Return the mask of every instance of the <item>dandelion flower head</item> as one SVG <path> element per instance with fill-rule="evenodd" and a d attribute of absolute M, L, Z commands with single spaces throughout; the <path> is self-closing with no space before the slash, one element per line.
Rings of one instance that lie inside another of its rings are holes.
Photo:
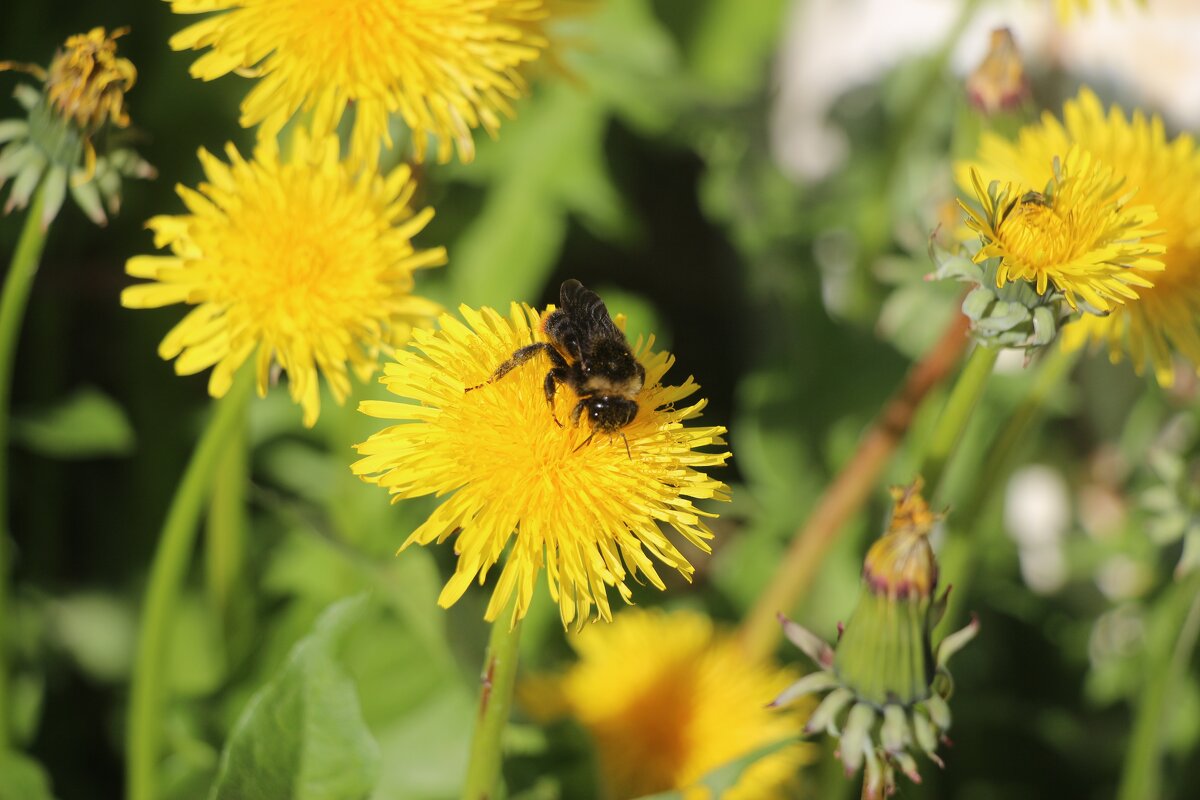
<path fill-rule="evenodd" d="M 660 525 L 670 529 L 691 547 L 708 553 L 711 534 L 694 499 L 727 499 L 727 487 L 698 470 L 724 464 L 730 453 L 700 451 L 708 445 L 723 445 L 724 428 L 683 425 L 700 414 L 706 401 L 682 403 L 699 388 L 690 377 L 678 387 L 661 383 L 674 358 L 639 340 L 632 350 L 646 372 L 636 417 L 616 435 L 593 434 L 586 421 L 573 426 L 569 417 L 577 398 L 569 388 L 559 387 L 552 416 L 543 389 L 549 363 L 539 358 L 474 391 L 518 348 L 545 339 L 536 310 L 514 304 L 507 318 L 490 309 L 460 308 L 464 321 L 443 314 L 438 332 L 416 331 L 412 348 L 397 354 L 397 363 L 386 365 L 382 382 L 404 402 L 366 401 L 359 408 L 369 416 L 398 421 L 356 447 L 363 457 L 352 466 L 356 474 L 387 489 L 394 500 L 430 495 L 445 499 L 403 545 L 428 544 L 455 536 L 456 571 L 441 593 L 438 604 L 448 607 L 459 599 L 473 580 L 483 582 L 492 566 L 505 559 L 485 617 L 493 621 L 516 593 L 513 622 L 526 614 L 539 572 L 545 567 L 550 594 L 558 605 L 564 625 L 585 623 L 594 608 L 602 619 L 612 619 L 607 588 L 613 587 L 627 603 L 632 597 L 625 580 L 640 575 L 657 588 L 664 589 L 655 560 L 689 578 L 695 569 Z"/>
<path fill-rule="evenodd" d="M 298 110 L 312 110 L 314 133 L 331 132 L 352 103 L 354 113 L 351 155 L 373 165 L 382 143 L 390 148 L 389 115 L 398 113 L 412 132 L 415 156 L 422 161 L 429 136 L 435 140 L 439 162 L 449 161 L 455 146 L 463 162 L 474 158 L 472 130 L 481 127 L 495 136 L 504 116 L 513 117 L 512 101 L 524 95 L 526 87 L 519 69 L 538 59 L 549 45 L 543 29 L 556 0 L 170 0 L 176 13 L 220 12 L 182 30 L 169 42 L 175 50 L 212 48 L 192 65 L 191 75 L 208 81 L 233 72 L 260 76 L 242 104 L 242 126 L 261 125 L 260 135 L 272 138 Z"/>
<path fill-rule="evenodd" d="M 52 106 L 62 115 L 72 118 L 81 129 L 88 130 L 98 128 L 107 120 L 119 127 L 127 127 L 130 121 L 124 106 L 124 96 L 136 82 L 136 69 L 128 59 L 118 57 L 116 40 L 128 32 L 129 28 L 120 28 L 109 34 L 100 26 L 85 33 L 70 36 L 51 62 L 45 79 L 47 96 Z"/>
<path fill-rule="evenodd" d="M 680 789 L 687 800 L 709 798 L 708 791 L 696 785 L 707 773 L 767 746 L 796 736 L 809 707 L 801 704 L 781 713 L 766 705 L 798 675 L 765 662 L 751 660 L 734 636 L 716 629 L 710 619 L 698 613 L 630 609 L 618 614 L 611 625 L 593 625 L 570 639 L 579 660 L 560 676 L 538 676 L 519 686 L 519 701 L 538 719 L 573 716 L 589 731 L 596 745 L 607 796 L 620 800 Z M 796 742 L 754 762 L 724 796 L 725 800 L 779 800 L 796 796 L 798 769 L 812 758 L 812 746 Z"/>
<path fill-rule="evenodd" d="M 319 374 L 323 374 L 339 404 L 350 392 L 349 369 L 365 381 L 375 370 L 379 353 L 405 343 L 414 326 L 430 323 L 440 307 L 412 293 L 415 270 L 445 264 L 445 249 L 415 250 L 411 240 L 433 217 L 430 207 L 414 213 L 409 205 L 415 189 L 408 166 L 399 167 L 386 176 L 359 171 L 339 159 L 340 144 L 335 136 L 313 139 L 297 130 L 290 158 L 283 159 L 272 141 L 260 141 L 252 161 L 245 160 L 232 145 L 227 146 L 228 165 L 202 149 L 199 154 L 207 179 L 198 189 L 176 188 L 189 213 L 154 217 L 148 223 L 158 248 L 170 248 L 170 254 L 138 256 L 127 261 L 127 273 L 149 281 L 124 289 L 121 303 L 130 308 L 160 307 L 180 303 L 195 306 L 161 341 L 159 355 L 175 361 L 176 373 L 186 376 L 212 367 L 208 388 L 213 397 L 225 395 L 238 368 L 254 354 L 259 395 L 265 394 L 274 364 L 286 371 L 291 397 L 302 406 L 305 425 L 315 425 L 320 410 Z"/>
<path fill-rule="evenodd" d="M 1057 166 L 1045 193 L 1034 190 L 1024 192 L 1010 184 L 1002 190 L 985 190 L 977 173 L 972 173 L 973 189 L 983 209 L 982 214 L 964 204 L 968 227 L 978 233 L 983 243 L 974 260 L 978 263 L 994 257 L 1000 259 L 996 280 L 1000 288 L 1012 279 L 1033 282 L 1039 294 L 1045 294 L 1052 283 L 1074 309 L 1080 297 L 1099 312 L 1109 312 L 1114 306 L 1138 297 L 1135 287 L 1147 288 L 1152 285 L 1146 274 L 1162 270 L 1162 245 L 1144 241 L 1158 233 L 1149 226 L 1157 218 L 1152 207 L 1125 204 L 1123 182 L 1110 168 L 1097 163 L 1090 155 L 1075 148 Z"/>
<path fill-rule="evenodd" d="M 1046 111 L 1039 122 L 1022 128 L 1015 142 L 990 133 L 983 136 L 976 162 L 958 165 L 959 182 L 967 186 L 972 166 L 984 177 L 1038 190 L 1055 180 L 1053 164 L 1075 149 L 1091 156 L 1097 166 L 1112 170 L 1113 179 L 1121 179 L 1125 214 L 1140 206 L 1152 208 L 1156 218 L 1151 225 L 1157 233 L 1150 241 L 1165 249 L 1130 267 L 1126 287 L 1136 286 L 1137 299 L 1114 303 L 1108 316 L 1087 315 L 1063 329 L 1066 344 L 1077 347 L 1090 339 L 1106 343 L 1114 361 L 1127 353 L 1140 373 L 1148 363 L 1164 386 L 1172 381 L 1171 350 L 1175 349 L 1195 365 L 1200 363 L 1200 155 L 1192 137 L 1184 134 L 1168 140 L 1161 118 L 1136 111 L 1129 117 L 1115 105 L 1107 113 L 1093 91 L 1085 88 L 1065 104 L 1061 120 Z M 1125 294 L 1119 286 L 1109 283 L 1114 300 Z M 1146 265 L 1161 261 L 1162 269 Z"/>

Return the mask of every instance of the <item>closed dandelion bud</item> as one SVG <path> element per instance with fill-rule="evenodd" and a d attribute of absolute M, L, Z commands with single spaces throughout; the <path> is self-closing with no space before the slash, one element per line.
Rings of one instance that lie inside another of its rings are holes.
<path fill-rule="evenodd" d="M 1010 30 L 1006 28 L 997 28 L 991 32 L 988 52 L 983 60 L 967 78 L 966 87 L 968 98 L 972 105 L 982 113 L 989 116 L 1019 108 L 1031 98 L 1030 87 L 1019 50 Z"/>
<path fill-rule="evenodd" d="M 93 140 L 109 127 L 126 128 L 130 122 L 124 103 L 125 94 L 134 84 L 137 72 L 130 60 L 118 57 L 116 40 L 129 31 L 124 28 L 108 33 L 100 26 L 86 33 L 70 36 L 47 67 L 0 61 L 0 70 L 15 69 L 28 73 L 42 82 L 41 92 L 27 85 L 18 86 L 13 95 L 26 112 L 26 117 L 0 121 L 0 188 L 13 180 L 4 213 L 26 207 L 35 189 L 45 182 L 42 224 L 47 227 L 61 208 L 68 189 L 84 213 L 99 226 L 106 223 L 105 205 L 112 214 L 120 205 L 120 177 L 153 178 L 156 170 L 129 148 L 117 145 L 98 152 Z M 105 136 L 106 144 L 116 140 Z"/>
<path fill-rule="evenodd" d="M 783 692 L 772 705 L 783 706 L 804 695 L 829 691 L 807 722 L 806 734 L 823 730 L 840 739 L 840 757 L 849 775 L 863 769 L 866 797 L 877 797 L 894 790 L 897 769 L 915 782 L 921 782 L 915 755 L 920 753 L 941 766 L 937 749 L 952 721 L 947 701 L 953 684 L 946 666 L 949 657 L 975 635 L 977 622 L 933 645 L 932 632 L 944 613 L 948 591 L 937 598 L 938 566 L 927 537 L 938 519 L 921 496 L 919 480 L 909 487 L 892 489 L 895 504 L 888 530 L 870 549 L 864 562 L 862 592 L 858 603 L 834 648 L 792 621 L 781 618 L 787 637 L 815 661 L 820 671 L 809 674 Z"/>

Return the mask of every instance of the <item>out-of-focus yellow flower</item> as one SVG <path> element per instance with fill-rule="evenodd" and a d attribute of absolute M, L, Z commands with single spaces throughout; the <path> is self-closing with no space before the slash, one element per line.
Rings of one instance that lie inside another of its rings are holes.
<path fill-rule="evenodd" d="M 348 367 L 365 380 L 376 370 L 378 353 L 406 343 L 413 327 L 429 323 L 440 307 L 412 293 L 415 270 L 445 264 L 445 249 L 415 250 L 412 241 L 434 215 L 430 207 L 414 213 L 409 205 L 416 187 L 406 165 L 385 176 L 360 172 L 339 159 L 339 141 L 333 136 L 314 140 L 297 130 L 290 159 L 282 160 L 274 141 L 260 141 L 252 161 L 245 161 L 231 144 L 226 147 L 228 165 L 202 149 L 199 155 L 208 180 L 196 190 L 181 186 L 177 190 L 189 214 L 153 217 L 148 223 L 158 248 L 170 247 L 171 255 L 137 256 L 127 261 L 128 274 L 151 281 L 124 289 L 121 304 L 135 309 L 184 303 L 196 306 L 162 339 L 159 355 L 174 360 L 177 374 L 192 374 L 213 367 L 207 388 L 214 397 L 225 395 L 238 368 L 254 353 L 259 395 L 265 395 L 274 363 L 287 372 L 291 397 L 303 407 L 305 425 L 316 424 L 320 404 L 318 372 L 324 375 L 339 404 L 350 391 Z"/>
<path fill-rule="evenodd" d="M 1055 157 L 1053 176 L 1043 192 L 1031 187 L 1009 185 L 997 191 L 984 189 L 977 172 L 972 172 L 972 184 L 983 213 L 964 203 L 968 226 L 978 234 L 984 244 L 973 259 L 978 263 L 998 257 L 997 286 L 1002 288 L 1010 279 L 1034 282 L 1038 294 L 1045 294 L 1052 283 L 1074 309 L 1079 296 L 1100 313 L 1138 297 L 1135 287 L 1150 288 L 1153 284 L 1148 276 L 1161 272 L 1163 245 L 1147 240 L 1159 233 L 1150 227 L 1157 217 L 1152 206 L 1125 204 L 1125 195 L 1131 192 L 1109 166 L 1100 164 L 1090 155 L 1074 146 L 1062 162 Z"/>
<path fill-rule="evenodd" d="M 1084 14 L 1091 13 L 1093 6 L 1093 0 L 1054 0 L 1054 8 L 1059 21 L 1064 24 L 1069 23 L 1077 12 Z M 1137 5 L 1145 7 L 1145 0 L 1136 0 Z M 1110 5 L 1114 6 L 1121 5 L 1116 0 L 1110 0 Z"/>
<path fill-rule="evenodd" d="M 382 143 L 389 147 L 388 115 L 399 114 L 412 131 L 415 158 L 423 160 L 429 136 L 435 140 L 438 161 L 448 162 L 455 148 L 464 163 L 474 158 L 473 129 L 480 127 L 496 136 L 502 117 L 515 115 L 511 103 L 527 91 L 519 69 L 539 58 L 548 46 L 543 24 L 552 16 L 557 0 L 170 0 L 176 13 L 222 12 L 184 29 L 169 41 L 174 50 L 212 48 L 190 68 L 193 76 L 209 81 L 234 71 L 247 72 L 261 78 L 242 103 L 242 125 L 262 125 L 261 135 L 272 138 L 298 110 L 311 110 L 314 134 L 332 131 L 348 108 L 353 105 L 352 157 L 373 164 Z"/>
<path fill-rule="evenodd" d="M 1200 155 L 1191 136 L 1182 135 L 1168 141 L 1161 119 L 1136 112 L 1130 117 L 1114 105 L 1107 113 L 1093 92 L 1086 88 L 1064 106 L 1062 122 L 1047 111 L 1039 123 L 1024 127 L 1015 142 L 990 133 L 984 133 L 977 161 L 958 165 L 959 185 L 968 186 L 971 167 L 990 179 L 1038 189 L 1055 179 L 1053 162 L 1077 148 L 1111 170 L 1114 178 L 1122 178 L 1126 203 L 1152 207 L 1158 218 L 1153 225 L 1160 233 L 1152 240 L 1166 249 L 1154 258 L 1164 264 L 1164 270 L 1150 272 L 1135 266 L 1134 273 L 1154 285 L 1137 289 L 1138 299 L 1115 306 L 1107 317 L 1088 315 L 1063 329 L 1065 344 L 1077 347 L 1089 340 L 1106 342 L 1115 361 L 1127 352 L 1139 373 L 1149 362 L 1161 384 L 1169 385 L 1173 378 L 1171 352 L 1174 348 L 1195 365 L 1200 365 Z"/>
<path fill-rule="evenodd" d="M 781 713 L 765 706 L 798 676 L 782 668 L 751 659 L 732 635 L 715 630 L 712 621 L 699 613 L 629 610 L 617 615 L 611 625 L 593 625 L 570 640 L 580 659 L 560 676 L 533 678 L 519 687 L 519 700 L 533 716 L 546 720 L 564 716 L 574 717 L 589 731 L 597 747 L 606 798 L 625 800 L 668 790 L 682 790 L 688 800 L 708 799 L 710 792 L 696 785 L 707 773 L 765 747 L 795 736 L 805 717 L 806 705 Z M 753 763 L 723 800 L 780 800 L 796 796 L 797 770 L 812 758 L 813 747 L 797 742 Z"/>
<path fill-rule="evenodd" d="M 697 469 L 725 464 L 729 452 L 701 452 L 697 448 L 724 444 L 722 427 L 687 427 L 682 423 L 699 415 L 706 401 L 675 406 L 699 389 L 690 376 L 680 387 L 661 384 L 674 358 L 653 348 L 653 340 L 637 343 L 633 351 L 645 370 L 645 384 L 637 395 L 638 415 L 614 437 L 594 435 L 588 424 L 565 424 L 577 399 L 570 390 L 557 391 L 553 417 L 543 391 L 548 363 L 529 363 L 477 391 L 464 390 L 484 383 L 516 349 L 545 339 L 536 310 L 514 304 L 507 319 L 491 309 L 459 309 L 466 323 L 444 314 L 438 333 L 416 332 L 413 349 L 397 353 L 397 363 L 385 365 L 384 385 L 405 402 L 364 401 L 359 408 L 370 416 L 399 421 L 356 447 L 364 457 L 353 465 L 354 473 L 387 489 L 397 499 L 430 495 L 446 498 L 403 545 L 428 544 L 456 536 L 457 569 L 438 599 L 443 608 L 455 603 L 477 576 L 481 583 L 512 542 L 485 616 L 493 621 L 516 592 L 514 621 L 526 614 L 539 572 L 545 567 L 550 593 L 559 606 L 564 625 L 588 621 L 594 604 L 600 617 L 611 620 L 608 586 L 629 602 L 628 576 L 640 573 L 654 586 L 664 589 L 654 559 L 690 578 L 695 568 L 659 526 L 669 527 L 693 547 L 708 553 L 711 535 L 692 499 L 727 499 L 727 487 Z"/>
<path fill-rule="evenodd" d="M 153 178 L 157 172 L 130 148 L 117 146 L 98 156 L 91 137 L 107 125 L 125 128 L 131 123 L 125 105 L 125 94 L 136 82 L 136 70 L 130 60 L 118 57 L 116 40 L 128 32 L 127 27 L 108 33 L 100 26 L 86 33 L 70 36 L 46 69 L 34 64 L 0 62 L 0 71 L 14 69 L 29 73 L 43 84 L 40 92 L 25 84 L 13 92 L 28 117 L 0 121 L 0 144 L 8 143 L 0 152 L 0 188 L 12 177 L 13 184 L 4 212 L 26 207 L 36 187 L 45 185 L 42 218 L 44 228 L 57 216 L 69 187 L 77 203 L 95 224 L 103 225 L 107 222 L 104 206 L 114 215 L 120 206 L 121 177 Z"/>

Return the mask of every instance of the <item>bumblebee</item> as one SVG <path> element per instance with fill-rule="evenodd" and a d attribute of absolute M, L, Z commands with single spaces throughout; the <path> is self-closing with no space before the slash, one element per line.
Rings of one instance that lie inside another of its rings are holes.
<path fill-rule="evenodd" d="M 567 384 L 579 398 L 571 413 L 572 424 L 577 425 L 585 410 L 593 432 L 583 444 L 587 444 L 597 431 L 614 435 L 635 419 L 639 407 L 636 398 L 645 383 L 645 369 L 636 359 L 625 336 L 615 324 L 602 300 L 577 280 L 571 279 L 562 284 L 559 295 L 559 307 L 542 320 L 542 330 L 549 341 L 530 344 L 515 351 L 508 360 L 499 365 L 486 383 L 465 390 L 470 391 L 499 380 L 513 370 L 541 354 L 549 359 L 551 366 L 544 379 L 544 391 L 554 421 L 562 427 L 553 411 L 553 403 L 559 384 Z"/>

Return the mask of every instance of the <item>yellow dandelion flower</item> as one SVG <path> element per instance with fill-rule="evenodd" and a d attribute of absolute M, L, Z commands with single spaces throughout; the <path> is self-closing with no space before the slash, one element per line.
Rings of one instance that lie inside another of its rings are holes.
<path fill-rule="evenodd" d="M 1089 14 L 1093 9 L 1093 0 L 1054 0 L 1054 7 L 1056 15 L 1061 23 L 1069 23 L 1076 13 Z M 1110 0 L 1109 5 L 1114 8 L 1122 5 L 1115 0 Z M 1137 0 L 1137 5 L 1145 7 L 1145 0 Z"/>
<path fill-rule="evenodd" d="M 532 715 L 544 721 L 568 715 L 578 720 L 591 734 L 598 752 L 606 798 L 624 800 L 670 790 L 682 790 L 688 800 L 707 798 L 709 793 L 695 784 L 709 772 L 776 742 L 795 737 L 804 721 L 807 705 L 777 712 L 766 705 L 799 675 L 764 661 L 753 661 L 732 635 L 716 629 L 709 618 L 694 612 L 666 612 L 631 609 L 619 614 L 611 625 L 591 626 L 570 640 L 580 659 L 560 676 L 536 677 L 520 685 L 518 698 Z M 812 746 L 797 742 L 753 763 L 723 798 L 727 800 L 781 800 L 796 796 L 798 769 L 812 758 Z"/>
<path fill-rule="evenodd" d="M 1075 146 L 1061 163 L 1055 158 L 1054 175 L 1044 193 L 1010 185 L 1001 190 L 985 191 L 977 172 L 972 172 L 972 186 L 983 209 L 982 214 L 964 203 L 968 227 L 978 233 L 984 245 L 973 258 L 978 263 L 998 257 L 997 286 L 1002 288 L 1010 279 L 1034 282 L 1038 293 L 1044 295 L 1052 283 L 1074 309 L 1079 296 L 1101 313 L 1139 295 L 1134 287 L 1151 288 L 1147 274 L 1161 271 L 1163 245 L 1145 241 L 1159 233 L 1148 226 L 1157 219 L 1153 207 L 1126 205 L 1124 181 L 1111 170 Z"/>
<path fill-rule="evenodd" d="M 540 360 L 520 367 L 482 389 L 466 393 L 465 389 L 484 383 L 516 349 L 545 339 L 536 310 L 514 304 L 507 319 L 491 309 L 460 308 L 465 323 L 443 314 L 438 333 L 417 331 L 412 350 L 397 353 L 397 363 L 386 365 L 382 383 L 407 402 L 367 401 L 359 409 L 370 416 L 401 421 L 356 446 L 363 458 L 353 465 L 354 473 L 387 489 L 397 499 L 431 495 L 447 498 L 401 547 L 442 541 L 456 534 L 457 570 L 442 592 L 438 603 L 445 608 L 457 601 L 477 576 L 481 583 L 512 541 L 485 617 L 493 621 L 516 591 L 514 622 L 526 613 L 538 573 L 545 565 L 550 593 L 559 606 L 563 624 L 586 622 L 594 604 L 600 617 L 612 619 L 607 589 L 613 586 L 627 603 L 632 596 L 625 580 L 640 573 L 658 589 L 666 588 L 650 556 L 689 578 L 695 568 L 659 526 L 666 525 L 695 548 L 708 553 L 711 535 L 692 499 L 727 499 L 727 487 L 696 469 L 724 464 L 730 454 L 701 452 L 696 448 L 724 444 L 722 427 L 687 427 L 682 423 L 699 415 L 706 401 L 675 407 L 699 388 L 690 377 L 679 387 L 661 383 L 674 358 L 653 348 L 653 339 L 635 344 L 634 353 L 646 372 L 635 418 L 614 437 L 593 434 L 586 422 L 575 427 L 568 421 L 577 399 L 566 387 L 557 391 L 553 417 L 542 388 L 549 364 Z"/>
<path fill-rule="evenodd" d="M 1076 98 L 1065 103 L 1062 122 L 1047 111 L 1038 123 L 1024 127 L 1015 142 L 990 134 L 984 134 L 976 164 L 959 165 L 959 181 L 965 186 L 971 165 L 989 177 L 1031 187 L 1042 187 L 1053 178 L 1052 160 L 1078 146 L 1124 179 L 1127 190 L 1137 190 L 1128 201 L 1153 207 L 1158 219 L 1153 226 L 1162 232 L 1153 240 L 1166 248 L 1159 257 L 1165 268 L 1145 276 L 1154 287 L 1138 289 L 1139 300 L 1119 305 L 1106 317 L 1088 316 L 1064 328 L 1064 342 L 1070 346 L 1080 346 L 1088 340 L 1107 342 L 1113 361 L 1127 353 L 1140 374 L 1148 361 L 1162 384 L 1169 385 L 1173 376 L 1171 356 L 1172 347 L 1195 365 L 1200 365 L 1200 153 L 1189 134 L 1167 139 L 1162 119 L 1136 111 L 1129 117 L 1115 105 L 1107 113 L 1093 92 L 1084 87 Z"/>
<path fill-rule="evenodd" d="M 526 85 L 518 70 L 540 57 L 549 45 L 543 29 L 557 0 L 170 0 L 175 13 L 221 12 L 183 30 L 169 40 L 174 50 L 212 48 L 192 65 L 191 75 L 209 81 L 234 71 L 250 71 L 261 78 L 242 103 L 241 125 L 248 127 L 262 124 L 261 135 L 272 138 L 299 109 L 312 110 L 314 133 L 332 132 L 351 103 L 354 109 L 351 155 L 373 165 L 382 143 L 390 148 L 389 115 L 399 114 L 412 132 L 416 159 L 423 160 L 428 136 L 435 140 L 439 162 L 448 162 L 456 146 L 461 160 L 469 163 L 474 153 L 472 130 L 481 127 L 494 137 L 504 116 L 514 117 L 512 102 L 526 93 Z"/>
<path fill-rule="evenodd" d="M 245 161 L 231 144 L 226 147 L 228 165 L 202 149 L 199 154 L 207 179 L 198 189 L 176 188 L 189 214 L 153 217 L 148 223 L 158 248 L 170 248 L 172 255 L 135 256 L 126 263 L 128 275 L 151 280 L 123 290 L 122 304 L 133 309 L 182 303 L 196 306 L 161 340 L 159 356 L 174 360 L 177 374 L 192 374 L 213 367 L 207 388 L 215 398 L 226 394 L 236 371 L 254 352 L 259 395 L 265 395 L 273 363 L 287 372 L 290 394 L 303 408 L 305 425 L 314 425 L 319 415 L 319 372 L 325 376 L 335 400 L 342 403 L 350 390 L 348 366 L 364 380 L 375 371 L 379 351 L 405 344 L 414 326 L 428 323 L 439 310 L 437 304 L 412 294 L 415 270 L 445 264 L 445 249 L 415 250 L 411 240 L 434 216 L 430 207 L 414 213 L 409 205 L 415 189 L 408 166 L 401 166 L 386 176 L 360 172 L 341 160 L 336 136 L 315 140 L 298 130 L 286 161 L 271 140 L 259 143 L 252 161 Z"/>

